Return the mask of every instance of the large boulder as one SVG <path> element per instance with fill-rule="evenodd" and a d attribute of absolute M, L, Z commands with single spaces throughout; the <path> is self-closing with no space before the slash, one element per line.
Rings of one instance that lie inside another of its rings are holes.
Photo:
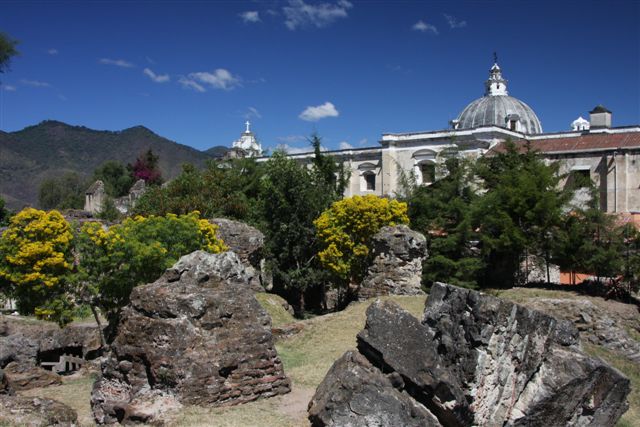
<path fill-rule="evenodd" d="M 11 362 L 4 369 L 4 375 L 9 386 L 14 390 L 25 390 L 45 387 L 53 385 L 58 385 L 62 384 L 62 380 L 60 376 L 55 373 L 37 366 L 33 366 Z"/>
<path fill-rule="evenodd" d="M 258 269 L 260 268 L 260 262 L 263 257 L 264 237 L 263 233 L 257 229 L 242 222 L 223 218 L 215 218 L 210 221 L 218 226 L 217 236 L 222 239 L 229 249 L 237 254 L 241 261 Z"/>
<path fill-rule="evenodd" d="M 369 267 L 366 275 L 358 291 L 358 299 L 363 300 L 373 297 L 385 295 L 416 295 L 423 294 L 421 287 L 422 263 L 427 255 L 426 237 L 404 225 L 383 227 L 372 239 L 372 255 L 373 259 Z"/>
<path fill-rule="evenodd" d="M 264 234 L 254 227 L 242 222 L 223 218 L 214 218 L 209 221 L 218 226 L 217 236 L 222 239 L 231 252 L 235 252 L 246 267 L 252 267 L 247 269 L 251 274 L 255 275 L 257 282 L 252 284 L 252 290 L 257 291 L 271 290 L 272 286 L 272 277 L 265 267 L 264 250 Z"/>
<path fill-rule="evenodd" d="M 369 402 L 371 407 L 380 406 L 398 391 L 403 391 L 413 402 L 433 414 L 442 426 L 482 425 L 543 426 L 550 425 L 613 426 L 627 408 L 626 397 L 630 391 L 629 380 L 602 361 L 589 357 L 578 346 L 578 332 L 571 323 L 477 292 L 438 283 L 432 287 L 421 323 L 392 302 L 376 302 L 368 308 L 365 329 L 358 334 L 358 350 L 372 366 L 393 381 L 395 391 L 380 387 L 380 397 Z M 356 398 L 343 397 L 339 405 L 324 396 L 345 394 L 334 378 L 349 377 L 353 396 L 358 396 L 377 383 L 372 374 L 363 375 L 343 362 L 336 363 L 317 391 L 310 405 L 309 415 L 314 426 L 345 425 L 335 421 L 353 404 L 360 405 Z M 351 416 L 358 420 L 351 425 L 365 425 L 366 412 L 352 411 Z M 361 380 L 353 381 L 354 374 Z"/>
<path fill-rule="evenodd" d="M 161 422 L 166 406 L 175 407 L 181 404 L 189 404 L 213 406 L 237 404 L 290 392 L 290 384 L 275 349 L 270 328 L 271 319 L 255 298 L 245 275 L 233 268 L 212 270 L 211 266 L 228 265 L 231 252 L 214 255 L 201 252 L 184 256 L 156 282 L 135 288 L 131 295 L 131 303 L 123 309 L 111 351 L 102 364 L 102 376 L 94 385 L 91 401 L 95 419 L 98 423 L 131 422 Z"/>
<path fill-rule="evenodd" d="M 54 400 L 34 397 L 0 395 L 0 425 L 15 426 L 46 426 L 71 427 L 77 425 L 77 413 L 70 407 Z"/>
<path fill-rule="evenodd" d="M 430 426 L 441 426 L 436 417 L 414 400 L 398 384 L 403 380 L 398 376 L 387 376 L 374 366 L 364 357 L 357 352 L 349 351 L 336 361 L 317 390 L 309 406 L 309 418 L 313 426 L 345 426 L 358 427 L 381 426 L 405 426 L 409 427 Z"/>

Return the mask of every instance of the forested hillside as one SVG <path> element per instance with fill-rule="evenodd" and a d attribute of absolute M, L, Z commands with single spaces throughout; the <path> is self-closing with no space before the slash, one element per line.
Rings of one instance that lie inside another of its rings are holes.
<path fill-rule="evenodd" d="M 57 121 L 45 121 L 12 133 L 0 132 L 0 197 L 4 198 L 9 208 L 18 209 L 24 206 L 37 204 L 39 186 L 44 179 L 62 175 L 68 172 L 75 172 L 83 176 L 90 176 L 95 168 L 108 160 L 116 160 L 125 164 L 134 162 L 137 156 L 149 149 L 159 156 L 159 165 L 165 179 L 170 179 L 180 173 L 182 163 L 190 163 L 200 167 L 211 155 L 161 137 L 143 126 L 138 126 L 119 131 L 99 131 L 80 126 L 73 126 Z"/>

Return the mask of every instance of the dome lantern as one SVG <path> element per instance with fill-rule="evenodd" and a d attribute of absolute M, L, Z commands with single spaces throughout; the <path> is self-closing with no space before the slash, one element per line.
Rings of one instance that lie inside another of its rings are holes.
<path fill-rule="evenodd" d="M 468 129 L 486 126 L 498 126 L 526 134 L 537 134 L 542 133 L 542 126 L 534 111 L 523 101 L 508 95 L 507 86 L 507 80 L 503 78 L 501 69 L 497 62 L 497 57 L 494 53 L 494 63 L 489 72 L 489 78 L 485 83 L 485 95 L 467 105 L 456 119 L 451 121 L 452 127 L 456 129 Z"/>

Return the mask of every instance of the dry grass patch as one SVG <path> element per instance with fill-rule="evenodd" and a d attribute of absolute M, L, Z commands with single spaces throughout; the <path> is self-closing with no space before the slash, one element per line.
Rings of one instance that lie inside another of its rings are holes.
<path fill-rule="evenodd" d="M 620 371 L 630 379 L 631 383 L 631 391 L 628 397 L 629 405 L 629 409 L 621 418 L 617 424 L 618 427 L 631 427 L 640 425 L 640 367 L 626 358 L 620 356 L 599 346 L 592 345 L 584 342 L 583 347 L 588 354 L 601 358 Z"/>
<path fill-rule="evenodd" d="M 286 374 L 297 384 L 306 387 L 316 388 L 334 362 L 345 352 L 356 347 L 356 334 L 363 329 L 366 317 L 365 313 L 372 300 L 364 302 L 354 303 L 342 312 L 326 315 L 303 321 L 304 328 L 302 332 L 291 338 L 276 344 L 278 354 L 283 362 Z M 381 299 L 394 301 L 420 319 L 424 310 L 425 296 L 412 296 L 410 297 L 385 297 Z"/>
<path fill-rule="evenodd" d="M 272 320 L 272 327 L 279 327 L 286 324 L 291 323 L 297 320 L 284 308 L 287 303 L 283 298 L 277 295 L 263 292 L 259 292 L 254 294 L 257 300 L 270 316 Z"/>
<path fill-rule="evenodd" d="M 78 416 L 78 422 L 80 426 L 95 426 L 90 405 L 90 396 L 92 387 L 96 377 L 94 373 L 85 375 L 77 374 L 69 377 L 63 377 L 63 384 L 58 386 L 53 386 L 19 392 L 19 394 L 26 396 L 46 398 L 56 400 L 67 405 L 76 411 Z"/>

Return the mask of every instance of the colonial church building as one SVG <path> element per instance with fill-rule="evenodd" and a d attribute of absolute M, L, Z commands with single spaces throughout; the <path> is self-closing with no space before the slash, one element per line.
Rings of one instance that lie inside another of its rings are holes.
<path fill-rule="evenodd" d="M 438 179 L 439 165 L 449 156 L 479 158 L 508 140 L 521 144 L 528 142 L 550 162 L 560 162 L 560 173 L 567 176 L 561 185 L 569 185 L 572 179 L 589 177 L 600 190 L 601 209 L 608 212 L 630 214 L 640 220 L 640 126 L 612 127 L 612 113 L 600 104 L 590 112 L 589 121 L 581 117 L 572 122 L 570 131 L 544 134 L 541 122 L 533 110 L 524 102 L 509 95 L 507 83 L 498 64 L 494 62 L 485 85 L 485 94 L 465 107 L 448 129 L 426 132 L 383 134 L 378 147 L 332 151 L 328 153 L 342 160 L 351 171 L 350 183 L 345 193 L 346 196 L 369 194 L 392 195 L 398 191 L 401 172 L 413 171 L 419 184 L 428 185 Z M 311 157 L 313 153 L 291 154 L 291 158 L 303 160 Z"/>

